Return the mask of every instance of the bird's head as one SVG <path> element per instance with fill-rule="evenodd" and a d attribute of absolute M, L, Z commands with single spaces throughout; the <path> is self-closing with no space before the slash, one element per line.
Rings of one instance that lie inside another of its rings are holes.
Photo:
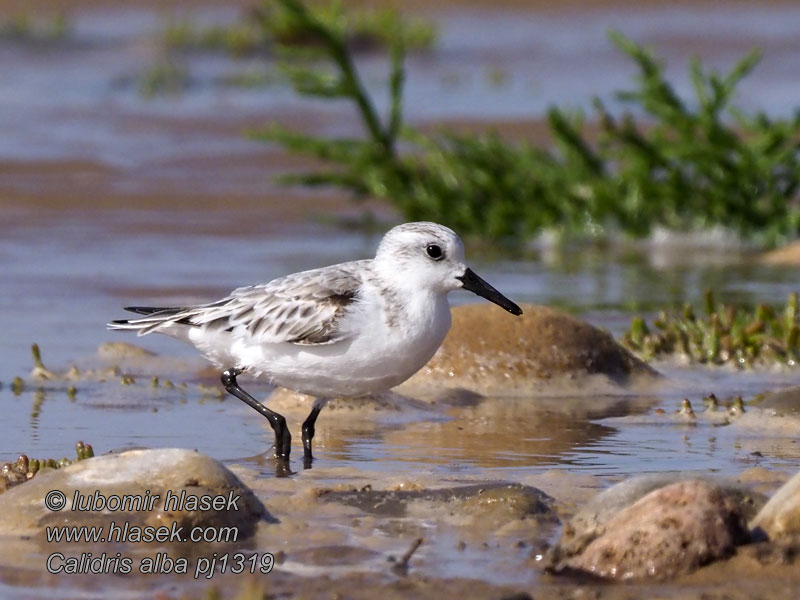
<path fill-rule="evenodd" d="M 416 222 L 403 224 L 393 228 L 383 238 L 376 253 L 375 267 L 385 278 L 403 283 L 403 287 L 424 289 L 437 293 L 445 293 L 459 289 L 465 289 L 485 298 L 515 315 L 522 315 L 522 309 L 477 275 L 465 264 L 463 243 L 455 232 L 445 226 L 428 222 Z"/>

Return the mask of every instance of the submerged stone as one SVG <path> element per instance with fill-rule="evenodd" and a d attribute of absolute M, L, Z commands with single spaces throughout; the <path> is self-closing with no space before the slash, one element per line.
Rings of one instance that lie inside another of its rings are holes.
<path fill-rule="evenodd" d="M 578 554 L 565 560 L 556 569 L 560 571 L 578 571 L 604 578 L 621 580 L 651 578 L 663 579 L 690 572 L 713 561 L 730 556 L 735 547 L 748 539 L 744 518 L 737 504 L 716 487 L 703 480 L 685 480 L 662 487 L 649 493 L 618 513 L 607 522 L 603 534 L 593 540 Z"/>
<path fill-rule="evenodd" d="M 758 405 L 761 409 L 774 411 L 776 415 L 781 416 L 785 415 L 800 416 L 800 387 L 793 387 L 775 392 L 767 393 Z"/>
<path fill-rule="evenodd" d="M 422 490 L 377 490 L 367 489 L 347 491 L 322 490 L 320 499 L 327 502 L 336 502 L 356 507 L 365 512 L 387 517 L 404 517 L 410 512 L 417 514 L 428 509 L 435 510 L 442 506 L 467 518 L 478 517 L 495 521 L 506 521 L 533 516 L 545 520 L 555 521 L 554 500 L 548 495 L 534 487 L 515 483 L 494 483 Z"/>
<path fill-rule="evenodd" d="M 134 450 L 91 458 L 60 469 L 40 471 L 35 478 L 0 495 L 0 535 L 25 536 L 43 536 L 46 527 L 56 525 L 103 525 L 107 532 L 111 523 L 128 528 L 122 539 L 109 541 L 145 541 L 130 538 L 146 528 L 157 529 L 182 530 L 168 542 L 187 536 L 192 528 L 235 527 L 240 540 L 251 536 L 259 522 L 272 519 L 261 502 L 234 474 L 218 461 L 197 452 L 183 449 L 154 449 L 150 450 Z"/>

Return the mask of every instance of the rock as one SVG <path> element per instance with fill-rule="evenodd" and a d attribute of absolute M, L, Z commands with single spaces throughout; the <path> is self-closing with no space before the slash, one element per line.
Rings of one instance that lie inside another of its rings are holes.
<path fill-rule="evenodd" d="M 760 409 L 774 411 L 774 414 L 781 416 L 787 415 L 800 416 L 800 387 L 793 387 L 775 392 L 767 393 L 758 405 Z"/>
<path fill-rule="evenodd" d="M 261 502 L 235 475 L 219 462 L 203 454 L 183 449 L 154 449 L 150 450 L 133 450 L 86 459 L 60 469 L 39 472 L 31 481 L 0 494 L 0 535 L 42 536 L 47 525 L 107 525 L 113 521 L 117 524 L 125 522 L 130 526 L 181 527 L 187 536 L 192 527 L 236 527 L 240 540 L 251 536 L 259 522 L 272 519 Z M 175 506 L 165 507 L 165 498 L 168 491 L 179 497 L 185 491 L 185 497 L 220 496 L 232 499 L 217 510 L 192 510 L 188 503 L 178 510 Z M 48 510 L 44 503 L 47 492 L 59 489 L 67 499 L 64 508 L 58 511 Z M 153 499 L 150 504 L 135 506 L 131 502 L 136 498 Z M 120 507 L 120 503 L 126 496 L 129 500 Z M 107 507 L 100 508 L 101 497 Z M 92 510 L 77 510 L 91 505 Z"/>
<path fill-rule="evenodd" d="M 800 472 L 782 486 L 763 507 L 750 524 L 751 528 L 755 530 L 756 534 L 763 534 L 772 540 L 780 540 L 800 536 Z"/>
<path fill-rule="evenodd" d="M 110 362 L 125 361 L 149 360 L 155 358 L 156 354 L 142 347 L 126 342 L 106 342 L 98 346 L 97 354 L 100 359 Z"/>
<path fill-rule="evenodd" d="M 664 579 L 693 571 L 699 567 L 732 554 L 736 546 L 748 539 L 745 521 L 737 503 L 711 484 L 700 480 L 685 480 L 661 487 L 649 493 L 618 513 L 605 524 L 604 533 L 590 542 L 580 553 L 564 561 L 556 570 L 579 571 L 605 578 L 621 580 L 651 578 Z"/>
<path fill-rule="evenodd" d="M 387 517 L 403 517 L 410 513 L 416 514 L 444 509 L 466 519 L 480 519 L 483 524 L 490 524 L 495 527 L 511 520 L 534 516 L 543 521 L 557 522 L 553 506 L 553 499 L 536 488 L 520 484 L 495 483 L 434 489 L 414 490 L 385 490 L 379 491 L 368 489 L 345 491 L 322 490 L 319 498 L 324 501 L 341 503 L 359 508 L 365 512 Z"/>
<path fill-rule="evenodd" d="M 558 548 L 562 556 L 572 556 L 581 552 L 591 541 L 605 533 L 607 524 L 615 515 L 648 493 L 677 481 L 681 476 L 670 474 L 652 474 L 629 478 L 607 489 L 596 496 L 571 519 L 564 526 Z"/>
<path fill-rule="evenodd" d="M 564 312 L 544 306 L 524 305 L 522 317 L 511 317 L 503 310 L 487 304 L 476 304 L 452 308 L 453 326 L 446 339 L 431 361 L 402 387 L 425 386 L 425 383 L 446 381 L 449 387 L 462 387 L 485 394 L 507 394 L 515 384 L 529 390 L 529 382 L 564 377 L 602 375 L 616 382 L 622 382 L 635 375 L 657 375 L 655 371 L 614 341 L 611 335 Z"/>
<path fill-rule="evenodd" d="M 684 477 L 681 473 L 651 474 L 628 478 L 597 495 L 571 519 L 564 526 L 561 540 L 551 561 L 555 564 L 563 559 L 580 553 L 595 539 L 605 534 L 611 521 L 621 512 L 649 493 L 680 481 Z M 713 486 L 747 519 L 755 515 L 767 501 L 767 497 L 763 494 L 738 485 L 720 482 L 706 481 Z"/>

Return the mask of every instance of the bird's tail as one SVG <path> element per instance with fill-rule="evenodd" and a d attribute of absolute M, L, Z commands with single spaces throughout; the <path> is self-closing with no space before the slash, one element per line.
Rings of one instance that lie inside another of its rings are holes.
<path fill-rule="evenodd" d="M 169 307 L 125 307 L 125 310 L 146 316 L 142 318 L 133 319 L 115 320 L 107 324 L 108 328 L 114 330 L 135 330 L 139 336 L 145 335 L 166 327 L 178 324 L 192 325 L 186 313 L 187 308 Z"/>

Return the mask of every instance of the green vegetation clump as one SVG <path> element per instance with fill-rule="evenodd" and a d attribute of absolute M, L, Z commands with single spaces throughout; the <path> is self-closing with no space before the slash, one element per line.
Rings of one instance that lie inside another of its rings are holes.
<path fill-rule="evenodd" d="M 326 0 L 312 3 L 317 19 L 328 29 L 341 32 L 350 47 L 356 49 L 369 49 L 390 47 L 399 36 L 407 48 L 417 50 L 430 49 L 437 39 L 437 27 L 429 20 L 399 15 L 398 11 L 390 7 L 373 8 L 369 7 L 345 10 L 341 1 Z M 266 37 L 278 44 L 289 45 L 313 45 L 319 40 L 314 33 L 310 32 L 302 15 L 293 11 L 287 11 L 281 5 L 280 0 L 262 3 L 255 13 L 257 19 L 262 27 Z"/>
<path fill-rule="evenodd" d="M 642 317 L 634 317 L 630 330 L 625 333 L 622 341 L 625 346 L 647 359 L 659 358 L 667 356 L 678 356 L 694 363 L 722 365 L 733 364 L 742 367 L 780 363 L 795 367 L 800 356 L 800 303 L 797 292 L 790 294 L 785 305 L 777 307 L 761 304 L 752 309 L 717 303 L 711 291 L 706 291 L 703 314 L 697 315 L 691 304 L 686 304 L 681 311 L 670 313 L 662 310 L 649 327 Z"/>
<path fill-rule="evenodd" d="M 23 483 L 32 478 L 43 469 L 49 468 L 56 469 L 68 466 L 72 463 L 94 457 L 94 451 L 91 444 L 85 444 L 81 441 L 76 442 L 76 458 L 71 460 L 65 457 L 59 460 L 52 459 L 38 459 L 34 458 L 30 459 L 26 454 L 21 454 L 17 460 L 13 463 L 5 463 L 2 468 L 2 477 L 4 482 L 7 487 Z"/>
<path fill-rule="evenodd" d="M 616 94 L 627 110 L 617 116 L 599 99 L 594 99 L 596 134 L 588 135 L 585 116 L 552 107 L 547 117 L 554 148 L 508 143 L 495 134 L 461 135 L 444 131 L 429 135 L 404 125 L 402 118 L 405 41 L 401 34 L 390 38 L 389 106 L 382 120 L 354 65 L 346 22 L 332 24 L 298 0 L 277 0 L 276 8 L 296 24 L 296 37 L 314 41 L 328 63 L 310 62 L 286 45 L 285 62 L 296 90 L 303 95 L 352 101 L 364 126 L 366 136 L 352 139 L 326 139 L 275 125 L 255 135 L 262 140 L 277 142 L 291 151 L 321 159 L 326 166 L 311 172 L 283 177 L 284 183 L 337 186 L 361 195 L 387 200 L 408 220 L 425 219 L 446 223 L 466 235 L 524 241 L 545 230 L 580 237 L 598 237 L 621 231 L 633 237 L 646 236 L 656 227 L 685 231 L 702 231 L 717 225 L 763 245 L 774 245 L 800 232 L 798 189 L 800 182 L 800 110 L 792 119 L 774 119 L 761 112 L 748 116 L 732 104 L 737 84 L 757 65 L 758 53 L 743 58 L 727 75 L 704 71 L 697 60 L 690 66 L 695 96 L 690 102 L 681 98 L 666 78 L 663 64 L 649 52 L 616 32 L 610 36 L 617 47 L 634 61 L 639 71 L 634 89 Z M 401 140 L 405 143 L 403 153 L 397 150 Z"/>
<path fill-rule="evenodd" d="M 37 19 L 24 12 L 20 12 L 14 15 L 4 18 L 0 18 L 0 40 L 22 41 L 29 42 L 56 42 L 65 40 L 71 33 L 71 26 L 65 14 L 60 11 L 45 19 Z"/>
<path fill-rule="evenodd" d="M 253 53 L 264 47 L 265 43 L 259 27 L 250 21 L 237 22 L 227 26 L 196 27 L 189 19 L 172 20 L 167 24 L 161 34 L 162 41 L 168 49 L 189 50 L 223 51 L 236 56 L 241 56 Z"/>
<path fill-rule="evenodd" d="M 263 67 L 259 66 L 255 66 L 239 71 L 228 73 L 219 77 L 218 82 L 224 86 L 244 88 L 264 88 L 279 83 L 283 83 L 282 79 L 278 73 L 270 71 Z"/>
<path fill-rule="evenodd" d="M 168 57 L 162 57 L 139 75 L 137 81 L 138 92 L 145 98 L 152 98 L 158 96 L 177 96 L 183 93 L 191 84 L 191 77 L 187 67 L 180 63 Z"/>
<path fill-rule="evenodd" d="M 246 13 L 243 19 L 226 26 L 198 27 L 186 19 L 169 22 L 162 34 L 162 40 L 168 48 L 177 49 L 223 51 L 238 57 L 266 50 L 277 44 L 301 46 L 315 43 L 315 37 L 309 34 L 303 22 L 291 12 L 284 10 L 273 1 L 263 1 Z M 328 0 L 313 3 L 316 17 L 327 27 L 333 29 L 347 28 L 347 42 L 350 47 L 361 50 L 388 47 L 397 34 L 402 37 L 407 47 L 415 49 L 429 49 L 436 42 L 437 30 L 433 23 L 424 19 L 403 17 L 395 10 L 389 7 L 349 9 L 345 10 L 342 2 Z"/>

